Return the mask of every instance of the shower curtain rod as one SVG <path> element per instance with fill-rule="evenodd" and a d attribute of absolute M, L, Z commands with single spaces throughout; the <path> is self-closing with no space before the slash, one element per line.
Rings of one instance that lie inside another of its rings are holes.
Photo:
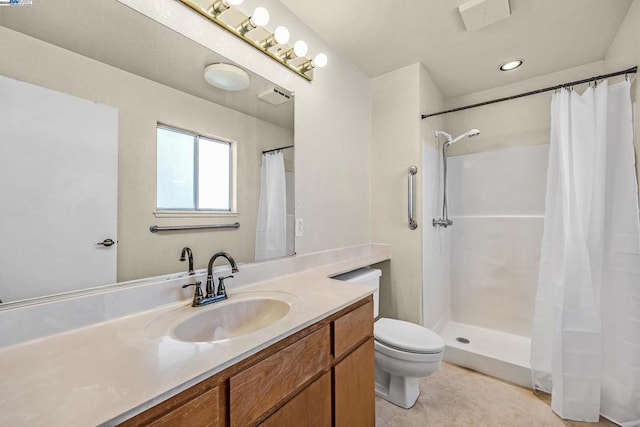
<path fill-rule="evenodd" d="M 282 150 L 295 147 L 293 146 L 295 145 L 288 145 L 290 146 L 286 146 L 273 149 L 267 150 L 262 151 L 263 155 L 264 154 L 268 153 Z"/>
<path fill-rule="evenodd" d="M 421 115 L 421 119 L 464 110 L 496 103 L 506 101 L 537 94 L 572 86 L 591 82 L 616 76 L 632 74 L 637 72 L 637 66 L 624 70 L 603 75 L 596 76 L 586 79 L 570 82 L 519 94 L 511 96 L 474 104 L 452 109 L 430 114 L 425 114 Z"/>

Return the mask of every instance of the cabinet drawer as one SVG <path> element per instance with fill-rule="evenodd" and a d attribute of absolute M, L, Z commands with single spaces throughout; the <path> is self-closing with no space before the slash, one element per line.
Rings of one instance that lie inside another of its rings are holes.
<path fill-rule="evenodd" d="M 230 378 L 230 426 L 245 426 L 254 423 L 265 413 L 288 397 L 307 381 L 330 366 L 331 362 L 330 347 L 330 331 L 328 325 L 240 373 Z"/>
<path fill-rule="evenodd" d="M 220 425 L 219 390 L 217 386 L 160 418 L 147 425 L 150 427 L 177 427 L 181 426 L 188 427 L 212 427 Z"/>
<path fill-rule="evenodd" d="M 364 339 L 373 335 L 373 304 L 370 299 L 369 302 L 361 306 L 334 321 L 334 356 L 338 358 L 354 347 Z"/>

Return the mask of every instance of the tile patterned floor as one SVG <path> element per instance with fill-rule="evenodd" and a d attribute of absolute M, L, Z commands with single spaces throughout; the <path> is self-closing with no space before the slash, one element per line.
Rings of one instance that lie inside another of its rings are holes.
<path fill-rule="evenodd" d="M 376 427 L 437 427 L 442 426 L 453 427 L 457 426 L 486 427 L 592 427 L 617 425 L 604 419 L 597 423 L 568 422 L 559 418 L 550 408 L 548 395 L 510 384 L 488 376 L 447 363 L 443 363 L 437 372 L 420 382 L 421 394 L 415 406 L 409 410 L 402 409 L 376 396 Z"/>

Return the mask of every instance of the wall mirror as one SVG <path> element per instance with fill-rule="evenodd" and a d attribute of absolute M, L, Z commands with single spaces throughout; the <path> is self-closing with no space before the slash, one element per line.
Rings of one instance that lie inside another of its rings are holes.
<path fill-rule="evenodd" d="M 195 269 L 204 268 L 214 252 L 226 250 L 239 262 L 254 262 L 263 152 L 283 147 L 286 182 L 287 241 L 284 255 L 293 255 L 294 95 L 249 71 L 251 85 L 244 91 L 224 91 L 206 83 L 203 70 L 212 63 L 230 63 L 225 58 L 114 0 L 58 0 L 54 2 L 39 1 L 30 6 L 0 8 L 0 100 L 6 109 L 18 111 L 23 120 L 1 136 L 0 149 L 5 162 L 2 184 L 3 209 L 0 218 L 4 243 L 0 247 L 0 308 L 10 307 L 15 302 L 178 272 L 186 272 L 188 263 L 179 261 L 183 246 L 192 249 Z M 169 212 L 156 210 L 156 135 L 158 123 L 233 143 L 235 164 L 233 184 L 236 198 L 233 212 Z M 90 178 L 89 173 L 99 169 L 81 156 L 85 146 L 100 146 L 98 157 L 114 159 L 106 175 Z M 167 227 L 237 223 L 239 228 L 150 232 L 150 226 Z M 40 136 L 40 146 L 26 148 L 36 130 Z M 103 256 L 107 261 L 89 261 L 82 253 Z M 105 274 L 97 272 L 103 265 L 112 265 Z M 97 203 L 101 212 L 101 216 L 88 205 Z M 101 245 L 107 238 L 117 243 L 111 246 Z M 85 232 L 74 229 L 82 221 Z M 103 228 L 103 223 L 111 223 L 113 230 Z M 114 140 L 114 150 L 104 148 Z M 193 19 L 203 19 L 194 13 Z"/>

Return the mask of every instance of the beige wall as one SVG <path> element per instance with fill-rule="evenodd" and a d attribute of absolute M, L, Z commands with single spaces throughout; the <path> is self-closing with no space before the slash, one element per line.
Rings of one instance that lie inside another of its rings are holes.
<path fill-rule="evenodd" d="M 420 220 L 422 200 L 420 178 L 421 174 L 420 119 L 421 98 L 419 92 L 422 65 L 414 64 L 371 80 L 372 101 L 371 116 L 372 120 L 371 197 L 371 234 L 373 240 L 391 244 L 393 262 L 385 273 L 388 277 L 382 284 L 380 299 L 380 315 L 416 322 L 421 322 L 422 275 L 421 256 L 421 223 L 416 231 L 408 229 L 407 210 L 407 179 L 409 166 L 417 165 L 419 172 L 415 180 L 415 216 Z"/>
<path fill-rule="evenodd" d="M 292 33 L 308 42 L 312 53 L 323 51 L 329 56 L 329 66 L 317 71 L 314 82 L 308 82 L 245 43 L 203 19 L 194 20 L 192 12 L 174 0 L 131 0 L 128 5 L 145 10 L 159 21 L 175 19 L 173 28 L 230 59 L 295 93 L 295 123 L 296 217 L 304 219 L 304 235 L 296 238 L 296 252 L 300 254 L 370 242 L 369 196 L 371 119 L 370 112 L 370 83 L 368 77 L 333 50 L 277 0 L 265 0 L 273 22 L 285 22 Z M 195 249 L 197 266 L 202 266 L 214 251 L 223 249 L 234 250 L 230 245 L 236 240 L 239 232 L 253 233 L 246 225 L 256 221 L 241 221 L 241 230 L 210 234 L 202 241 L 195 242 L 190 232 L 173 236 L 163 235 L 159 256 L 149 256 L 146 250 L 150 245 L 157 249 L 160 237 L 148 232 L 148 225 L 165 223 L 148 216 L 148 196 L 156 191 L 150 180 L 141 180 L 133 185 L 124 184 L 133 170 L 140 167 L 149 168 L 154 161 L 145 156 L 146 144 L 137 143 L 126 148 L 136 156 L 135 160 L 121 159 L 121 211 L 119 226 L 122 242 L 119 257 L 124 273 L 120 278 L 183 270 L 185 266 L 176 260 L 183 243 Z M 91 99 L 111 105 L 118 96 L 103 83 L 116 78 L 122 88 L 130 87 L 135 77 L 105 71 L 104 65 L 89 60 L 69 69 L 61 59 L 59 49 L 44 49 L 33 55 L 28 55 L 4 36 L 0 41 L 3 53 L 0 70 L 7 74 L 29 71 L 33 74 L 35 84 L 40 79 L 48 80 L 51 88 L 68 87 L 71 94 L 87 98 L 86 94 L 95 92 Z M 122 131 L 128 133 L 133 142 L 148 138 L 154 114 L 140 107 L 157 106 L 158 120 L 186 128 L 207 116 L 204 101 L 188 97 L 164 86 L 158 93 L 150 82 L 139 83 L 125 106 L 114 105 L 131 115 L 120 120 Z M 248 124 L 242 116 L 236 113 L 228 121 L 241 127 L 238 138 L 250 138 L 265 132 L 264 124 Z M 140 240 L 140 246 L 127 248 L 124 240 L 131 231 L 133 240 Z M 179 108 L 193 101 L 194 115 L 180 114 Z M 89 83 L 74 76 L 97 72 L 96 81 Z M 49 76 L 43 78 L 43 64 L 53 69 Z M 146 209 L 143 215 L 129 215 L 143 205 Z M 220 131 L 208 127 L 203 131 L 216 135 Z M 73 64 L 79 60 L 67 52 L 66 56 Z M 30 49 L 38 49 L 35 43 Z"/>
<path fill-rule="evenodd" d="M 296 217 L 304 219 L 304 236 L 296 238 L 296 253 L 305 253 L 365 243 L 372 240 L 369 233 L 370 213 L 371 117 L 370 79 L 350 62 L 343 58 L 277 0 L 261 0 L 260 5 L 268 8 L 273 23 L 285 23 L 294 39 L 303 39 L 308 43 L 311 56 L 320 51 L 326 53 L 329 59 L 327 67 L 315 71 L 313 83 L 306 81 L 239 39 L 203 19 L 194 20 L 192 12 L 174 0 L 124 0 L 127 4 L 163 23 L 277 84 L 296 93 L 295 113 Z M 242 4 L 250 10 L 250 4 L 246 2 Z"/>
<path fill-rule="evenodd" d="M 372 121 L 371 230 L 372 240 L 391 244 L 393 262 L 383 265 L 384 278 L 381 283 L 380 306 L 380 315 L 419 323 L 423 322 L 423 306 L 439 303 L 435 301 L 423 301 L 423 233 L 430 230 L 431 224 L 423 219 L 423 177 L 425 173 L 423 162 L 423 144 L 435 145 L 434 132 L 442 123 L 442 119 L 421 120 L 420 116 L 423 112 L 440 110 L 444 103 L 441 93 L 429 75 L 428 71 L 420 64 L 414 64 L 371 80 L 372 102 Z M 418 166 L 418 172 L 414 179 L 414 214 L 419 226 L 415 231 L 408 228 L 407 211 L 408 168 L 412 165 Z"/>
<path fill-rule="evenodd" d="M 479 152 L 517 146 L 548 144 L 550 131 L 550 105 L 553 91 L 512 100 L 444 115 L 444 125 L 449 133 L 455 136 L 473 128 L 478 128 L 481 132 L 478 137 L 464 139 L 449 148 L 448 153 L 452 156 L 473 152 Z M 604 67 L 603 61 L 589 64 L 488 90 L 446 100 L 446 108 L 453 108 L 517 94 L 597 75 L 602 74 Z M 586 85 L 575 89 L 583 90 Z"/>
<path fill-rule="evenodd" d="M 186 266 L 178 261 L 182 246 L 193 248 L 196 267 L 204 267 L 212 253 L 218 250 L 227 250 L 239 260 L 253 260 L 262 150 L 293 143 L 293 132 L 156 83 L 4 28 L 0 28 L 1 74 L 41 86 L 119 108 L 118 212 L 118 281 L 184 270 Z M 236 141 L 238 161 L 237 185 L 238 189 L 238 216 L 218 218 L 156 218 L 154 214 L 156 198 L 156 126 L 158 122 Z M 240 221 L 241 227 L 237 230 L 155 234 L 149 233 L 149 226 L 156 224 L 162 226 Z"/>
<path fill-rule="evenodd" d="M 605 64 L 606 72 L 612 72 L 621 70 L 640 65 L 640 0 L 634 0 L 622 24 L 616 37 L 609 50 L 605 59 Z M 634 142 L 636 158 L 636 171 L 638 175 L 638 180 L 640 183 L 640 168 L 637 166 L 640 162 L 640 125 L 638 122 L 638 116 L 634 108 Z M 637 82 L 637 74 L 633 77 L 632 93 L 634 104 L 637 108 L 636 100 L 640 99 L 640 86 Z"/>

